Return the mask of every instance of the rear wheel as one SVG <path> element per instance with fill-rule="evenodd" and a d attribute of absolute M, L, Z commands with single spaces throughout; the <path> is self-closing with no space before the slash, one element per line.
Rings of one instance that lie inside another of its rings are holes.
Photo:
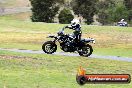
<path fill-rule="evenodd" d="M 91 55 L 93 51 L 93 49 L 91 45 L 86 45 L 84 46 L 83 46 L 80 52 L 78 52 L 80 56 L 82 56 L 87 57 Z"/>
<path fill-rule="evenodd" d="M 52 54 L 52 53 L 56 52 L 57 48 L 57 46 L 54 42 L 50 41 L 46 41 L 48 42 L 45 42 L 42 46 L 43 51 L 48 54 Z"/>

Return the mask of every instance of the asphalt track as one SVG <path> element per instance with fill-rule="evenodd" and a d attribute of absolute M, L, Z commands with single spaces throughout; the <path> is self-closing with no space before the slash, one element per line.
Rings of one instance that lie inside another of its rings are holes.
<path fill-rule="evenodd" d="M 132 58 L 125 57 L 113 56 L 108 56 L 96 55 L 93 54 L 87 58 L 92 58 L 105 59 L 116 60 L 121 61 L 132 62 Z M 24 53 L 37 54 L 46 54 L 41 50 L 36 51 L 34 50 L 29 50 L 15 49 L 8 49 L 0 48 L 0 50 L 8 51 L 17 52 Z M 69 56 L 79 56 L 78 53 L 73 53 L 61 52 L 57 52 L 52 55 L 56 55 Z"/>

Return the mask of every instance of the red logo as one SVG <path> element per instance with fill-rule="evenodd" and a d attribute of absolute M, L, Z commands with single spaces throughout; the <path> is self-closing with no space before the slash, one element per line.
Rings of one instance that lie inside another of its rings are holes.
<path fill-rule="evenodd" d="M 98 83 L 96 84 L 103 83 L 130 83 L 131 79 L 131 78 L 129 74 L 86 74 L 86 71 L 81 67 L 80 67 L 77 74 L 76 79 L 76 80 L 79 85 L 83 85 L 87 83 L 91 83 L 95 84 Z"/>

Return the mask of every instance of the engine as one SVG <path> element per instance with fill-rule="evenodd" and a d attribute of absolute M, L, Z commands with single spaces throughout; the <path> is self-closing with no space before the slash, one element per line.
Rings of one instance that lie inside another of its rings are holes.
<path fill-rule="evenodd" d="M 60 42 L 61 49 L 65 52 L 73 52 L 77 49 L 74 48 L 76 48 L 73 40 L 74 39 L 68 38 L 66 40 L 65 38 L 65 42 L 64 40 L 61 44 Z"/>
<path fill-rule="evenodd" d="M 74 52 L 76 49 L 75 50 L 76 46 L 75 48 L 74 43 L 68 42 L 61 44 L 61 49 L 65 52 Z"/>
<path fill-rule="evenodd" d="M 73 37 L 69 35 L 64 35 L 66 36 L 61 36 L 59 40 L 60 46 L 61 49 L 65 52 L 74 52 L 76 49 L 74 41 L 74 38 Z"/>

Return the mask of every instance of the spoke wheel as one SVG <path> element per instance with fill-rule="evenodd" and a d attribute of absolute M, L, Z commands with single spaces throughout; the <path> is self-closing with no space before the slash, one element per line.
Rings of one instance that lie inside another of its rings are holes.
<path fill-rule="evenodd" d="M 46 41 L 48 42 L 45 42 L 42 46 L 43 51 L 48 54 L 52 54 L 52 53 L 56 52 L 57 48 L 57 46 L 54 42 L 50 41 Z"/>
<path fill-rule="evenodd" d="M 91 45 L 84 45 L 86 46 L 82 47 L 81 52 L 78 53 L 80 54 L 78 55 L 87 57 L 90 56 L 92 54 L 93 50 Z"/>

